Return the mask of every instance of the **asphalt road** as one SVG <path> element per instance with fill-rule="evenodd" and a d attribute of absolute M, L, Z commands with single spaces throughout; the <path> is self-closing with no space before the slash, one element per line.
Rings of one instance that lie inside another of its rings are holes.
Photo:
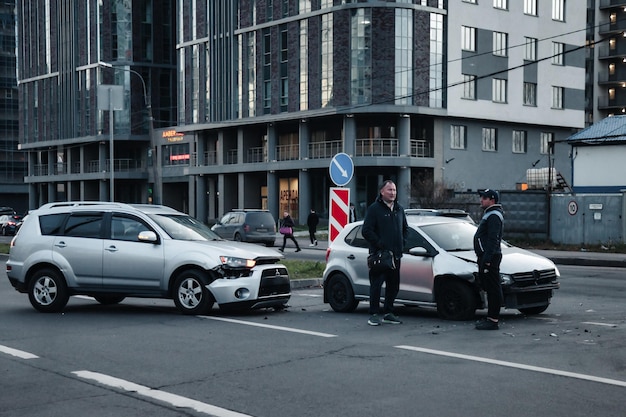
<path fill-rule="evenodd" d="M 499 332 L 476 332 L 472 322 L 441 321 L 433 312 L 398 306 L 404 325 L 367 326 L 367 307 L 363 303 L 354 314 L 338 314 L 322 303 L 320 287 L 294 290 L 289 309 L 282 312 L 264 310 L 234 314 L 214 310 L 210 316 L 180 316 L 170 300 L 128 299 L 118 306 L 102 306 L 90 299 L 73 297 L 63 314 L 41 314 L 32 309 L 26 296 L 12 290 L 3 270 L 0 274 L 0 416 L 241 416 L 404 416 L 473 417 L 581 416 L 624 417 L 626 317 L 623 306 L 626 284 L 622 269 L 563 266 L 561 285 L 549 309 L 538 317 L 525 317 L 514 311 L 504 311 Z"/>

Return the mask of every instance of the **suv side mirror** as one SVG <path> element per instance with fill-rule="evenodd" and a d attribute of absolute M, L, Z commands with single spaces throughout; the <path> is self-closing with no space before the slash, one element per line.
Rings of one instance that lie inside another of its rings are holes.
<path fill-rule="evenodd" d="M 139 233 L 138 238 L 139 241 L 142 242 L 156 243 L 158 240 L 156 233 L 153 231 L 143 231 Z"/>

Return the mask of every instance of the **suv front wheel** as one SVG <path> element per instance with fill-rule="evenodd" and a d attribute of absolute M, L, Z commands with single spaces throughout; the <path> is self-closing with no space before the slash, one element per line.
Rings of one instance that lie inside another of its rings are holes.
<path fill-rule="evenodd" d="M 52 269 L 47 268 L 36 271 L 29 283 L 29 299 L 33 307 L 40 312 L 49 313 L 53 313 L 62 311 L 66 305 L 69 299 L 69 295 L 65 281 L 61 274 Z"/>
<path fill-rule="evenodd" d="M 207 280 L 201 272 L 194 270 L 188 270 L 183 272 L 176 278 L 174 288 L 174 301 L 176 306 L 183 314 L 192 315 L 199 315 L 204 314 L 211 310 L 214 303 L 212 295 L 206 287 L 208 285 Z"/>

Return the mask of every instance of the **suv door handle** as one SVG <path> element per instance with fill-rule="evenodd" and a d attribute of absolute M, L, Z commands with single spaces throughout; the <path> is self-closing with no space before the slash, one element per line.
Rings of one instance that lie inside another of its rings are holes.
<path fill-rule="evenodd" d="M 112 245 L 104 249 L 110 252 L 115 252 L 119 250 L 115 247 L 117 246 Z"/>
<path fill-rule="evenodd" d="M 352 254 L 349 254 L 351 255 L 347 256 L 348 259 L 353 260 L 357 258 Z"/>
<path fill-rule="evenodd" d="M 66 247 L 66 243 L 63 241 L 56 243 L 55 246 L 62 248 Z"/>

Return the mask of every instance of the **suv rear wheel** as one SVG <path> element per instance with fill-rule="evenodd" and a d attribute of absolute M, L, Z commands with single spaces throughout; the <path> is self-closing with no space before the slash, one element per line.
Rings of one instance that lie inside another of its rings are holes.
<path fill-rule="evenodd" d="M 211 310 L 214 303 L 212 295 L 206 287 L 208 283 L 206 278 L 201 272 L 194 270 L 188 270 L 183 272 L 176 278 L 174 288 L 174 301 L 176 306 L 183 314 L 194 315 L 204 314 Z"/>
<path fill-rule="evenodd" d="M 61 312 L 66 305 L 69 299 L 69 295 L 65 281 L 61 274 L 52 269 L 46 268 L 38 271 L 34 274 L 29 284 L 29 299 L 33 307 L 40 312 L 48 313 Z"/>

